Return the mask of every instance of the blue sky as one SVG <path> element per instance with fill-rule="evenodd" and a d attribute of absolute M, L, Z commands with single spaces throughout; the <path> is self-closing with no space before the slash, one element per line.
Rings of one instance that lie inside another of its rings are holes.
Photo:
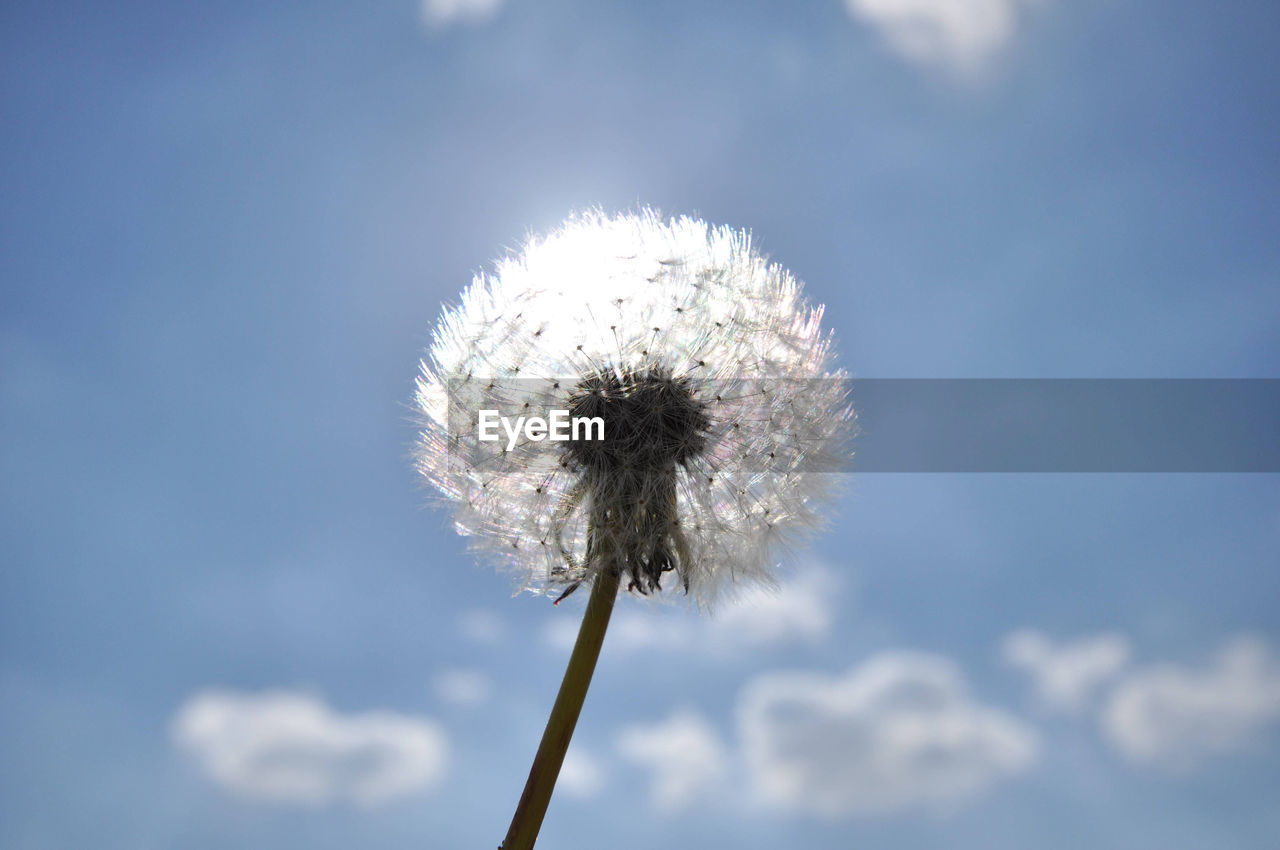
<path fill-rule="evenodd" d="M 9 847 L 494 847 L 506 831 L 582 606 L 511 594 L 509 580 L 477 566 L 412 474 L 412 376 L 441 307 L 498 254 L 582 208 L 651 206 L 752 230 L 759 246 L 802 278 L 837 334 L 841 363 L 857 377 L 1276 377 L 1280 353 L 1280 179 L 1275 4 L 1124 0 L 853 0 L 802 4 L 436 0 L 369 4 L 5 4 L 0 13 L 0 540 L 0 846 Z M 710 617 L 623 600 L 541 839 L 545 846 L 1009 848 L 1273 846 L 1280 831 L 1280 625 L 1277 621 L 1280 485 L 1274 475 L 853 475 L 819 542 L 791 560 L 783 593 Z M 932 749 L 867 750 L 921 727 Z"/>

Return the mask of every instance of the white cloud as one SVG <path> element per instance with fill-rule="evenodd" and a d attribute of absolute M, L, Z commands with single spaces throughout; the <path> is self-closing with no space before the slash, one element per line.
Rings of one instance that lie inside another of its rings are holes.
<path fill-rule="evenodd" d="M 1133 761 L 1176 770 L 1186 770 L 1213 756 L 1239 751 L 1257 739 L 1265 726 L 1280 719 L 1280 664 L 1262 639 L 1242 636 L 1227 644 L 1208 668 L 1198 670 L 1171 664 L 1155 665 L 1132 673 L 1116 687 L 1101 717 L 1102 729 L 1108 740 Z"/>
<path fill-rule="evenodd" d="M 1130 656 L 1129 642 L 1120 634 L 1107 633 L 1056 645 L 1044 634 L 1029 629 L 1011 633 L 1003 642 L 1002 651 L 1006 662 L 1027 672 L 1034 679 L 1037 696 L 1047 705 L 1061 710 L 1078 711 L 1084 707 L 1099 685 L 1111 679 L 1123 669 Z"/>
<path fill-rule="evenodd" d="M 944 657 L 893 651 L 876 657 L 840 678 L 792 671 L 764 674 L 747 685 L 738 703 L 738 720 L 746 771 L 755 796 L 766 805 L 828 817 L 888 812 L 919 805 L 942 804 L 971 797 L 999 779 L 1025 770 L 1037 758 L 1038 737 L 1025 723 L 1005 713 L 978 704 L 970 698 L 959 670 Z"/>
<path fill-rule="evenodd" d="M 193 756 L 207 775 L 224 788 L 243 796 L 269 802 L 321 805 L 342 800 L 369 806 L 431 787 L 442 777 L 445 768 L 447 746 L 444 732 L 429 719 L 379 711 L 342 716 L 314 696 L 277 690 L 257 694 L 210 690 L 193 695 L 176 713 L 170 730 L 177 746 Z"/>
<path fill-rule="evenodd" d="M 588 799 L 598 796 L 607 781 L 605 773 L 599 761 L 591 754 L 575 745 L 571 745 L 565 757 L 556 785 L 556 792 L 583 799 Z"/>
<path fill-rule="evenodd" d="M 441 671 L 434 676 L 432 683 L 437 697 L 446 702 L 458 705 L 476 705 L 486 702 L 492 690 L 492 683 L 487 675 L 478 670 L 455 669 Z"/>
<path fill-rule="evenodd" d="M 801 642 L 817 643 L 829 636 L 834 622 L 833 606 L 839 597 L 839 580 L 825 567 L 811 566 L 799 572 L 775 590 L 755 587 L 710 613 L 656 610 L 657 605 L 645 605 L 640 610 L 620 606 L 613 615 L 605 644 L 609 652 L 647 652 L 652 651 L 721 654 L 747 649 Z M 546 645 L 558 650 L 572 648 L 579 623 L 565 618 L 558 618 L 548 624 L 544 633 Z"/>
<path fill-rule="evenodd" d="M 728 768 L 728 755 L 714 727 L 697 713 L 686 709 L 674 713 L 667 720 L 655 725 L 633 725 L 622 730 L 617 741 L 618 751 L 624 759 L 649 769 L 651 773 L 650 798 L 656 809 L 663 812 L 673 812 L 715 792 L 727 776 Z"/>
<path fill-rule="evenodd" d="M 433 27 L 442 27 L 457 23 L 483 23 L 494 17 L 504 0 L 422 0 L 421 13 L 423 21 Z"/>
<path fill-rule="evenodd" d="M 458 625 L 460 634 L 470 641 L 481 644 L 496 645 L 504 639 L 506 631 L 502 618 L 494 611 L 486 609 L 475 609 L 464 612 L 459 618 Z"/>
<path fill-rule="evenodd" d="M 1024 6 L 1036 4 L 1037 0 L 846 0 L 846 8 L 851 15 L 876 27 L 892 48 L 911 61 L 967 73 L 978 71 L 1012 38 Z"/>
<path fill-rule="evenodd" d="M 817 642 L 829 636 L 834 620 L 832 605 L 839 588 L 834 574 L 824 567 L 810 566 L 782 584 L 777 591 L 756 587 L 748 591 L 706 621 L 712 639 L 726 644 L 755 646 L 782 643 L 794 640 Z"/>
<path fill-rule="evenodd" d="M 699 631 L 696 623 L 668 612 L 657 612 L 650 610 L 633 610 L 625 609 L 617 612 L 616 620 L 610 625 L 608 638 L 614 651 L 635 652 L 655 650 L 668 651 L 681 651 L 697 646 L 696 636 Z"/>
<path fill-rule="evenodd" d="M 569 651 L 574 645 L 580 625 L 568 612 L 561 612 L 556 618 L 548 622 L 544 628 L 542 635 L 544 644 L 549 648 L 558 651 Z M 606 645 L 611 646 L 616 641 L 608 639 L 612 636 L 616 636 L 620 612 L 615 611 L 611 617 L 609 631 L 606 635 Z"/>

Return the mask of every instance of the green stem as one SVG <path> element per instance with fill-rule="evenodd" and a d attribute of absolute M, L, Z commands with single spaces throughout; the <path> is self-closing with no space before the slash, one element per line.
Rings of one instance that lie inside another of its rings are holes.
<path fill-rule="evenodd" d="M 603 569 L 594 577 L 590 596 L 577 638 L 547 724 L 531 768 L 527 782 L 500 850 L 531 850 L 536 840 L 590 683 L 619 588 L 620 576 L 616 569 Z"/>

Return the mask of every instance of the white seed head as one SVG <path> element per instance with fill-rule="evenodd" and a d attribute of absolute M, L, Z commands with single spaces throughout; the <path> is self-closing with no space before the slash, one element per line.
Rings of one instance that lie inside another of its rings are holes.
<path fill-rule="evenodd" d="M 417 468 L 454 509 L 455 529 L 515 574 L 523 590 L 568 592 L 606 568 L 621 571 L 640 594 L 658 590 L 664 574 L 673 571 L 689 596 L 707 606 L 724 590 L 772 580 L 779 550 L 818 526 L 817 504 L 846 460 L 853 419 L 843 373 L 832 366 L 830 335 L 820 330 L 821 308 L 808 305 L 794 276 L 754 251 L 748 234 L 685 217 L 665 222 L 648 209 L 612 217 L 596 210 L 572 218 L 547 237 L 531 237 L 521 251 L 498 261 L 492 274 L 478 273 L 458 306 L 445 308 L 418 380 L 417 402 L 424 424 L 416 450 Z M 512 420 L 563 410 L 604 419 L 604 441 L 515 439 L 479 440 L 477 425 L 480 410 L 497 410 Z"/>

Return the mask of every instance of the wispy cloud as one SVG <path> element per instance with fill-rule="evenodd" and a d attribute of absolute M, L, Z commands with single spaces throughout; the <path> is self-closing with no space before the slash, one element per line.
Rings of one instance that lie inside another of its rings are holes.
<path fill-rule="evenodd" d="M 567 752 L 556 783 L 556 792 L 582 799 L 589 799 L 598 797 L 607 782 L 606 773 L 601 763 L 594 755 L 574 743 Z"/>
<path fill-rule="evenodd" d="M 1280 721 L 1280 663 L 1262 638 L 1238 637 L 1223 647 L 1211 664 L 1201 670 L 1173 664 L 1154 665 L 1134 672 L 1115 688 L 1100 718 L 1105 737 L 1134 762 L 1180 771 L 1191 769 L 1211 757 L 1238 751 L 1257 739 L 1267 725 Z"/>
<path fill-rule="evenodd" d="M 829 636 L 835 619 L 833 607 L 839 598 L 840 582 L 831 569 L 812 564 L 789 579 L 776 591 L 754 586 L 716 616 L 707 618 L 706 623 L 712 639 L 726 644 L 752 646 L 779 644 L 793 641 L 818 642 Z"/>
<path fill-rule="evenodd" d="M 1031 630 L 1020 630 L 1009 635 L 1002 644 L 1002 653 L 1006 662 L 1027 672 L 1033 679 L 1037 696 L 1047 706 L 1060 710 L 1076 712 L 1082 710 L 1100 685 L 1112 679 L 1125 667 L 1130 655 L 1129 641 L 1120 634 L 1108 633 L 1057 644 L 1044 634 Z"/>
<path fill-rule="evenodd" d="M 713 725 L 693 710 L 683 709 L 674 713 L 666 720 L 654 725 L 635 725 L 624 728 L 617 738 L 617 750 L 626 761 L 646 767 L 651 773 L 650 800 L 659 812 L 675 812 L 713 793 L 723 784 L 728 772 L 729 756 Z"/>
<path fill-rule="evenodd" d="M 448 704 L 471 706 L 478 705 L 487 701 L 492 689 L 492 683 L 488 675 L 479 670 L 461 669 L 439 671 L 432 679 L 432 687 L 437 697 Z"/>
<path fill-rule="evenodd" d="M 912 62 L 965 74 L 980 71 L 1013 37 L 1026 6 L 1037 5 L 1039 0 L 846 0 L 846 8 L 852 16 L 875 27 L 895 51 Z"/>
<path fill-rule="evenodd" d="M 192 756 L 212 781 L 241 796 L 268 802 L 319 805 L 342 801 L 369 806 L 429 788 L 441 778 L 445 770 L 447 745 L 443 731 L 429 719 L 381 711 L 346 715 L 336 712 L 313 695 L 282 691 L 256 693 L 210 690 L 193 695 L 177 712 L 170 727 L 175 745 Z"/>
<path fill-rule="evenodd" d="M 760 676 L 745 688 L 738 706 L 739 728 L 746 770 L 757 799 L 776 808 L 828 817 L 891 812 L 923 805 L 950 804 L 978 794 L 994 782 L 1027 769 L 1038 756 L 1038 736 L 1027 724 L 1004 712 L 977 703 L 969 695 L 961 672 L 947 659 L 931 655 L 895 652 L 880 655 L 839 677 L 800 672 L 776 672 Z"/>
<path fill-rule="evenodd" d="M 439 28 L 458 23 L 478 24 L 493 19 L 505 0 L 421 0 L 421 15 L 424 22 L 431 27 Z"/>
<path fill-rule="evenodd" d="M 460 635 L 468 640 L 478 644 L 495 645 L 500 643 L 506 638 L 506 628 L 502 617 L 495 611 L 488 609 L 473 609 L 463 612 L 458 619 L 458 628 Z"/>
<path fill-rule="evenodd" d="M 711 655 L 797 643 L 818 643 L 829 636 L 835 619 L 834 607 L 840 600 L 840 582 L 829 568 L 813 565 L 799 571 L 775 591 L 756 587 L 711 613 L 674 611 L 621 609 L 614 614 L 606 644 L 609 652 L 633 652 L 654 651 L 687 653 L 692 650 Z M 577 623 L 562 617 L 549 624 L 544 634 L 545 643 L 558 650 L 571 648 L 576 635 Z"/>

